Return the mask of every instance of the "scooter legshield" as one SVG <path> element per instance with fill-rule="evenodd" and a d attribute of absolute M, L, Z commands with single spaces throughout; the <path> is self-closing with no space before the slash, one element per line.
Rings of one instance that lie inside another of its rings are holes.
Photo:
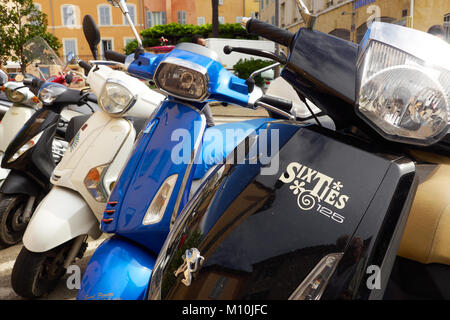
<path fill-rule="evenodd" d="M 103 242 L 95 251 L 83 276 L 81 288 L 77 297 L 78 300 L 141 300 L 145 299 L 149 282 L 155 261 L 155 257 L 141 247 L 128 241 L 123 238 L 115 236 Z"/>
<path fill-rule="evenodd" d="M 48 195 L 44 198 L 35 211 L 25 232 L 23 239 L 24 246 L 30 251 L 35 252 L 45 252 L 81 235 L 86 234 L 96 239 L 102 234 L 99 228 L 99 223 L 94 214 L 84 199 L 75 191 L 65 188 L 54 186 Z"/>

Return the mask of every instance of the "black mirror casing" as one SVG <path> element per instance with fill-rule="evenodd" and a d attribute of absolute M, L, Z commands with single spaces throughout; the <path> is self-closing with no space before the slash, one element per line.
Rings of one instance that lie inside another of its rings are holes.
<path fill-rule="evenodd" d="M 86 15 L 83 20 L 83 31 L 86 39 L 89 44 L 91 51 L 93 55 L 94 59 L 98 59 L 98 51 L 97 47 L 100 42 L 100 33 L 96 23 L 95 22 L 91 15 Z"/>

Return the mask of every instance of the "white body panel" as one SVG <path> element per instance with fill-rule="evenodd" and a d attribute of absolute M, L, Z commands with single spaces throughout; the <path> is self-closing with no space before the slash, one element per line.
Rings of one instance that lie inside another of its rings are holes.
<path fill-rule="evenodd" d="M 0 124 L 0 151 L 4 152 L 10 143 L 21 129 L 26 122 L 35 112 L 35 110 L 29 107 L 22 106 L 14 104 L 8 111 L 4 116 Z"/>
<path fill-rule="evenodd" d="M 72 190 L 55 186 L 45 198 L 40 203 L 28 225 L 23 238 L 24 247 L 33 252 L 45 252 L 78 236 L 87 234 L 96 240 L 101 234 L 98 221 L 86 202 L 77 192 Z"/>
<path fill-rule="evenodd" d="M 63 158 L 54 171 L 51 180 L 54 185 L 72 189 L 80 193 L 96 216 L 100 219 L 106 206 L 106 202 L 100 202 L 94 199 L 86 187 L 84 181 L 90 170 L 97 167 L 112 164 L 107 170 L 105 176 L 105 180 L 109 182 L 104 188 L 111 193 L 110 187 L 112 182 L 116 180 L 128 156 L 132 149 L 135 137 L 135 131 L 131 124 L 128 120 L 121 118 L 111 118 L 106 112 L 97 112 L 88 119 L 84 126 L 86 129 L 80 129 L 65 154 Z"/>

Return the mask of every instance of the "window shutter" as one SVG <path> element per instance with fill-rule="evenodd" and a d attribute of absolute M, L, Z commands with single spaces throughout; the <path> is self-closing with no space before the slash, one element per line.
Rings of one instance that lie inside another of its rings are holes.
<path fill-rule="evenodd" d="M 162 24 L 165 24 L 163 25 L 167 24 L 166 16 L 166 12 L 164 10 L 162 13 Z"/>

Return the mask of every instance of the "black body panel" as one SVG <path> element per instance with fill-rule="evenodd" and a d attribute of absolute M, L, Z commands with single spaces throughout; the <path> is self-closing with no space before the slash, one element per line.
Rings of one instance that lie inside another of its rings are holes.
<path fill-rule="evenodd" d="M 354 123 L 355 116 L 353 108 L 356 92 L 356 66 L 359 48 L 357 44 L 323 33 L 302 28 L 298 33 L 290 52 L 289 61 L 283 70 L 282 75 L 294 88 L 309 99 L 334 120 L 338 129 Z"/>
<path fill-rule="evenodd" d="M 398 221 L 403 221 L 409 212 L 407 197 L 411 198 L 415 191 L 415 166 L 411 161 L 402 157 L 383 153 L 371 146 L 327 130 L 296 126 L 288 122 L 273 122 L 269 128 L 279 130 L 280 139 L 279 168 L 275 174 L 261 175 L 261 164 L 222 165 L 208 180 L 181 214 L 162 249 L 153 273 L 151 289 L 160 289 L 161 299 L 287 299 L 326 254 L 343 252 L 344 256 L 350 254 L 356 236 L 364 246 L 356 260 L 362 264 L 362 272 L 355 269 L 349 272 L 359 280 L 363 277 L 367 263 L 389 260 L 387 248 L 396 248 L 398 240 L 393 232 Z M 197 248 L 204 259 L 200 270 L 193 274 L 192 284 L 188 287 L 180 281 L 184 278 L 183 272 L 176 277 L 174 273 L 183 263 L 182 255 L 190 248 Z M 357 290 L 351 293 L 351 298 L 359 298 L 362 294 L 358 283 Z M 348 293 L 345 285 L 339 287 L 335 294 Z M 153 290 L 152 297 L 159 295 Z"/>
<path fill-rule="evenodd" d="M 20 171 L 22 179 L 26 176 L 30 180 L 30 184 L 35 183 L 40 187 L 42 192 L 46 192 L 51 188 L 50 177 L 55 167 L 52 151 L 52 145 L 60 116 L 61 115 L 43 107 L 35 113 L 25 124 L 21 130 L 5 151 L 5 155 L 2 161 L 2 167 L 8 169 L 15 171 Z M 10 194 L 13 193 L 26 193 L 27 187 L 21 187 L 21 184 L 11 181 L 14 177 L 8 178 L 0 189 L 1 192 Z M 19 149 L 26 143 L 42 131 L 42 135 L 36 144 L 24 153 L 16 160 L 12 162 L 8 162 Z"/>

